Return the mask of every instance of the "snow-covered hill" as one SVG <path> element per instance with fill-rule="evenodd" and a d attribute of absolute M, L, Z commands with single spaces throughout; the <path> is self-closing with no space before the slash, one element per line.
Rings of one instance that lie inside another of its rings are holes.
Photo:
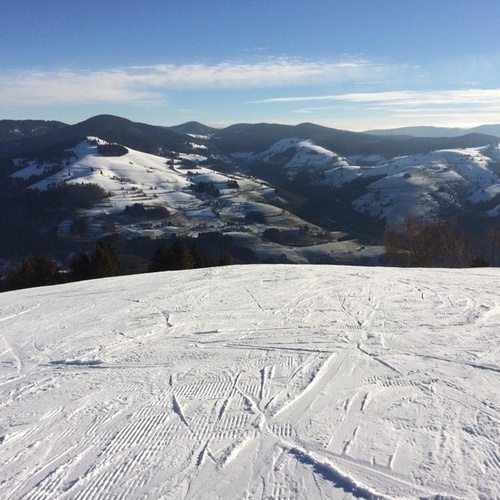
<path fill-rule="evenodd" d="M 401 225 L 407 217 L 431 218 L 444 209 L 465 207 L 467 203 L 476 203 L 480 201 L 491 201 L 500 191 L 500 177 L 490 169 L 490 165 L 497 163 L 500 151 L 499 146 L 495 148 L 486 147 L 455 150 L 440 150 L 429 153 L 394 159 L 375 166 L 367 170 L 361 169 L 360 175 L 384 175 L 384 177 L 368 186 L 368 193 L 355 200 L 354 205 L 360 211 L 366 210 L 370 215 L 386 219 L 391 226 Z"/>
<path fill-rule="evenodd" d="M 164 207 L 173 215 L 178 214 L 183 218 L 152 223 L 146 228 L 143 222 L 135 224 L 131 220 L 124 221 L 123 230 L 130 234 L 136 232 L 138 236 L 159 236 L 173 232 L 181 233 L 200 230 L 204 227 L 220 227 L 224 225 L 219 211 L 226 213 L 228 218 L 242 221 L 255 202 L 261 202 L 264 211 L 275 215 L 284 211 L 268 204 L 276 198 L 273 189 L 264 183 L 240 177 L 229 177 L 200 166 L 206 158 L 202 155 L 175 153 L 166 156 L 157 156 L 129 149 L 123 156 L 104 156 L 97 148 L 107 142 L 91 137 L 69 152 L 74 155 L 57 173 L 47 175 L 55 165 L 33 163 L 13 173 L 13 177 L 29 178 L 38 174 L 43 178 L 32 184 L 31 188 L 43 190 L 56 185 L 65 184 L 94 183 L 112 194 L 107 203 L 84 214 L 88 217 L 122 214 L 126 207 L 139 202 L 147 208 Z M 197 192 L 191 187 L 201 182 L 212 183 L 221 195 L 216 198 L 207 193 Z M 237 184 L 228 184 L 232 179 Z"/>
<path fill-rule="evenodd" d="M 441 270 L 365 268 L 324 266 L 238 266 L 122 277 L 0 294 L 0 391 L 1 498 L 9 499 L 51 499 L 156 498 L 179 499 L 247 498 L 257 499 L 424 498 L 498 498 L 500 494 L 500 353 L 497 340 L 500 326 L 500 271 L 493 269 Z"/>
<path fill-rule="evenodd" d="M 376 262 L 382 253 L 380 248 L 370 249 L 369 254 L 360 256 L 358 250 L 380 242 L 386 225 L 397 227 L 408 217 L 433 218 L 437 215 L 461 221 L 465 225 L 478 225 L 484 233 L 500 213 L 500 148 L 497 137 L 477 133 L 447 138 L 396 138 L 338 130 L 307 123 L 294 126 L 264 123 L 234 125 L 218 130 L 193 121 L 173 128 L 152 126 L 109 115 L 100 115 L 42 136 L 23 140 L 8 155 L 18 155 L 14 176 L 44 190 L 49 184 L 72 183 L 96 183 L 114 195 L 107 202 L 91 211 L 70 214 L 71 207 L 60 207 L 57 217 L 67 208 L 61 225 L 41 208 L 40 232 L 32 251 L 41 251 L 48 233 L 58 244 L 59 259 L 63 259 L 67 241 L 74 244 L 71 233 L 83 236 L 86 242 L 117 232 L 128 237 L 163 237 L 173 233 L 193 236 L 210 230 L 229 234 L 236 246 L 245 245 L 259 261 L 324 262 Z M 18 222 L 21 245 L 29 251 L 30 245 L 21 235 L 29 233 L 30 217 L 18 221 L 15 214 L 22 212 L 23 196 L 17 196 L 8 206 L 18 203 L 10 217 Z M 101 155 L 97 137 L 123 145 L 129 151 L 123 156 Z M 37 159 L 62 157 L 73 153 L 61 163 L 43 163 Z M 19 185 L 6 183 L 3 199 L 12 191 L 19 195 Z M 311 237 L 307 242 L 299 232 L 307 226 Z M 283 233 L 272 239 L 266 229 L 278 230 Z M 343 244 L 353 234 L 364 244 L 353 241 Z M 79 145 L 68 152 L 62 150 L 80 141 Z M 8 258 L 17 257 L 9 248 Z M 84 140 L 94 136 L 94 144 Z"/>
<path fill-rule="evenodd" d="M 317 145 L 313 141 L 294 138 L 280 140 L 266 151 L 249 157 L 250 161 L 277 162 L 283 162 L 289 178 L 295 178 L 299 172 L 306 171 L 314 175 L 315 171 L 323 172 L 328 169 L 336 167 L 343 167 L 348 164 L 344 159 L 327 149 Z"/>
<path fill-rule="evenodd" d="M 413 217 L 425 218 L 434 216 L 445 210 L 452 208 L 460 209 L 471 203 L 490 202 L 500 193 L 500 178 L 498 174 L 498 166 L 500 158 L 500 144 L 472 148 L 437 150 L 432 152 L 387 159 L 379 155 L 343 157 L 308 140 L 293 138 L 280 140 L 263 152 L 254 154 L 236 154 L 234 159 L 248 165 L 259 163 L 280 164 L 290 180 L 306 172 L 314 183 L 321 183 L 337 187 L 345 187 L 355 180 L 366 179 L 368 184 L 366 193 L 353 200 L 352 207 L 375 218 L 385 219 L 390 226 L 400 226 L 406 218 Z M 488 215 L 496 216 L 500 209 L 492 207 Z"/>
<path fill-rule="evenodd" d="M 332 234 L 304 221 L 287 210 L 286 202 L 277 196 L 274 188 L 264 181 L 238 174 L 224 174 L 207 167 L 206 151 L 200 146 L 195 148 L 200 154 L 165 152 L 158 156 L 126 148 L 123 155 L 107 156 L 98 149 L 108 143 L 96 137 L 90 137 L 68 152 L 69 158 L 62 163 L 47 163 L 35 161 L 17 160 L 18 169 L 11 177 L 26 180 L 32 189 L 45 190 L 53 186 L 68 184 L 96 184 L 112 195 L 105 202 L 89 210 L 80 210 L 80 217 L 85 218 L 94 237 L 101 237 L 109 233 L 121 233 L 129 238 L 140 237 L 158 238 L 173 234 L 195 236 L 200 233 L 218 231 L 228 234 L 245 247 L 250 248 L 261 260 L 285 258 L 295 263 L 331 261 L 333 255 L 336 261 L 376 261 L 382 252 L 380 248 L 361 248 L 356 241 L 345 241 L 341 233 Z M 270 227 L 282 231 L 300 231 L 307 223 L 310 242 L 296 247 L 291 243 L 285 246 L 264 239 L 263 232 Z M 145 209 L 142 213 L 147 215 L 148 211 L 160 207 L 168 210 L 168 217 L 134 218 L 125 210 L 139 204 Z M 74 219 L 67 219 L 60 224 L 60 233 L 70 233 Z"/>

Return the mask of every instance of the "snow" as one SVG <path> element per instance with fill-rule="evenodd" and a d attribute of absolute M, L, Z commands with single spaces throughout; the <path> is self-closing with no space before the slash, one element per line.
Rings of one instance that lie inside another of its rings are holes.
<path fill-rule="evenodd" d="M 297 138 L 287 138 L 279 141 L 263 152 L 257 155 L 251 157 L 251 161 L 260 160 L 266 162 L 272 162 L 284 155 L 291 157 L 290 161 L 286 163 L 285 168 L 290 179 L 295 178 L 300 171 L 306 170 L 309 172 L 330 170 L 333 166 L 340 167 L 349 167 L 346 159 L 327 149 L 317 145 L 312 141 L 308 139 L 304 140 Z"/>
<path fill-rule="evenodd" d="M 30 177 L 34 177 L 46 175 L 48 173 L 55 167 L 58 167 L 54 164 L 46 163 L 40 164 L 35 161 L 30 161 L 27 166 L 18 170 L 12 174 L 12 177 L 15 178 L 26 180 L 30 179 Z"/>
<path fill-rule="evenodd" d="M 308 172 L 315 182 L 341 188 L 358 179 L 367 179 L 366 192 L 351 202 L 354 209 L 385 221 L 392 227 L 401 226 L 408 217 L 429 218 L 447 209 L 462 209 L 470 203 L 491 202 L 500 191 L 500 178 L 498 174 L 498 162 L 500 158 L 500 144 L 494 144 L 473 148 L 441 150 L 387 159 L 377 155 L 343 157 L 307 139 L 293 137 L 280 140 L 261 153 L 233 153 L 233 161 L 243 169 L 255 162 L 281 163 L 289 179 L 293 179 L 302 172 Z M 93 217 L 122 213 L 126 206 L 139 202 L 151 206 L 164 204 L 173 212 L 189 210 L 200 210 L 210 196 L 192 192 L 191 183 L 212 182 L 219 191 L 224 202 L 226 222 L 238 218 L 248 211 L 244 206 L 245 201 L 257 201 L 269 204 L 265 191 L 271 189 L 262 181 L 246 178 L 242 175 L 226 175 L 206 167 L 207 157 L 200 154 L 173 154 L 167 158 L 139 152 L 129 148 L 126 155 L 119 157 L 104 157 L 99 153 L 96 143 L 106 143 L 97 137 L 90 137 L 71 151 L 76 156 L 62 165 L 29 163 L 12 175 L 25 180 L 35 175 L 39 181 L 30 186 L 41 190 L 62 183 L 95 183 L 113 194 L 107 203 L 85 214 Z M 185 222 L 187 232 L 198 227 L 199 221 L 188 217 Z M 122 232 L 140 235 L 142 229 L 130 224 Z M 500 213 L 500 205 L 483 214 L 495 217 Z M 227 182 L 237 180 L 240 189 L 229 188 Z M 297 223 L 296 219 L 285 222 L 284 227 L 291 227 Z M 213 221 L 219 227 L 224 227 L 220 220 Z M 17 163 L 20 168 L 24 161 L 18 158 Z M 59 167 L 59 171 L 50 176 Z"/>
<path fill-rule="evenodd" d="M 180 232 L 187 233 L 200 230 L 200 225 L 207 230 L 216 227 L 221 230 L 228 230 L 227 223 L 243 218 L 251 210 L 258 210 L 272 215 L 281 214 L 281 225 L 286 228 L 303 225 L 304 221 L 269 204 L 278 200 L 275 191 L 264 182 L 239 175 L 224 175 L 202 165 L 207 157 L 195 154 L 176 153 L 167 158 L 149 154 L 127 148 L 128 152 L 121 156 L 106 157 L 99 152 L 97 144 L 108 144 L 95 136 L 89 138 L 70 150 L 72 157 L 54 173 L 55 165 L 31 162 L 25 168 L 21 168 L 12 175 L 26 180 L 35 174 L 38 180 L 29 187 L 34 189 L 45 190 L 52 186 L 63 184 L 97 184 L 112 195 L 101 204 L 89 210 L 83 210 L 81 215 L 89 219 L 96 232 L 102 232 L 102 218 L 106 216 L 120 216 L 128 206 L 141 203 L 147 207 L 164 206 L 174 215 L 179 213 L 184 217 L 175 221 L 175 225 L 182 225 Z M 153 232 L 142 224 L 122 217 L 117 220 L 116 230 L 131 238 L 143 236 L 157 237 L 168 236 L 172 231 L 171 226 L 161 221 L 156 221 Z M 219 190 L 221 196 L 214 198 L 211 194 L 195 192 L 191 186 L 200 182 L 211 183 Z M 61 231 L 68 231 L 72 221 L 68 219 L 61 224 Z M 236 187 L 231 187 L 230 181 L 236 181 Z M 258 233 L 263 231 L 259 228 L 255 228 Z"/>
<path fill-rule="evenodd" d="M 343 157 L 307 139 L 287 138 L 276 142 L 265 151 L 257 154 L 249 153 L 236 158 L 250 164 L 256 161 L 269 162 L 281 162 L 289 179 L 293 179 L 302 172 L 308 172 L 315 182 L 341 188 L 358 179 L 374 179 L 372 183 L 367 182 L 367 192 L 353 201 L 352 208 L 376 218 L 385 219 L 388 225 L 394 227 L 401 226 L 408 217 L 426 218 L 434 216 L 447 208 L 462 208 L 471 202 L 491 201 L 498 192 L 500 184 L 496 163 L 500 157 L 500 145 L 495 144 L 472 148 L 456 149 L 447 149 L 386 159 L 379 155 Z M 499 207 L 489 211 L 489 216 L 497 216 L 500 211 Z"/>
<path fill-rule="evenodd" d="M 206 269 L 111 278 L 0 294 L 0 434 L 2 498 L 101 499 L 159 498 L 178 499 L 250 498 L 338 499 L 345 498 L 499 498 L 500 494 L 500 350 L 497 342 L 500 325 L 500 269 L 437 270 L 327 266 L 260 265 Z"/>
<path fill-rule="evenodd" d="M 326 172 L 326 182 L 335 186 L 341 186 L 357 178 L 383 177 L 367 186 L 367 193 L 357 198 L 353 203 L 353 207 L 361 212 L 366 211 L 372 216 L 385 219 L 390 226 L 401 226 L 407 217 L 433 217 L 444 207 L 462 205 L 469 201 L 473 203 L 490 200 L 498 193 L 499 177 L 489 167 L 496 153 L 496 149 L 480 147 L 478 148 L 439 150 L 429 153 L 394 158 L 389 161 L 381 162 L 372 167 L 361 167 L 350 165 L 335 168 Z"/>

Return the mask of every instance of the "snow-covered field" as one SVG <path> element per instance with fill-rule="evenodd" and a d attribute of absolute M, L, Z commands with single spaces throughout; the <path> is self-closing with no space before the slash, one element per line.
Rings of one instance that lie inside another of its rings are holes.
<path fill-rule="evenodd" d="M 232 267 L 130 276 L 0 294 L 0 498 L 5 499 L 107 499 L 156 498 L 183 499 L 498 498 L 500 481 L 500 269 L 436 270 L 318 266 L 236 266 Z"/>

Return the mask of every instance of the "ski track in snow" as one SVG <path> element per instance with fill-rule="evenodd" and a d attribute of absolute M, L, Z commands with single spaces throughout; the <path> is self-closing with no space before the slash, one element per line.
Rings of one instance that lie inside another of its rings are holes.
<path fill-rule="evenodd" d="M 498 340 L 500 325 L 500 272 L 496 270 L 439 270 L 364 268 L 334 266 L 237 266 L 116 278 L 0 294 L 0 492 L 1 499 L 79 499 L 83 500 L 145 498 L 200 499 L 224 498 L 323 499 L 360 498 L 494 498 L 500 496 L 500 350 Z"/>

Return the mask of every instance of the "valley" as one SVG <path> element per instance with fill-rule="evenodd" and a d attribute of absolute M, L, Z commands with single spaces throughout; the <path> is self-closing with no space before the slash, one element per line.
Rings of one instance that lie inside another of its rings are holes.
<path fill-rule="evenodd" d="M 245 249 L 234 254 L 239 262 L 335 263 L 371 265 L 384 263 L 383 235 L 387 228 L 399 229 L 410 219 L 425 221 L 452 220 L 484 233 L 495 224 L 500 205 L 500 140 L 492 136 L 473 134 L 456 137 L 430 138 L 398 138 L 335 130 L 310 124 L 291 126 L 266 124 L 236 125 L 219 130 L 194 122 L 175 127 L 154 127 L 103 114 L 73 126 L 58 124 L 55 131 L 0 143 L 4 156 L 4 232 L 9 229 L 8 212 L 14 217 L 18 242 L 4 245 L 2 256 L 5 262 L 35 252 L 48 253 L 64 264 L 73 249 L 88 249 L 94 241 L 107 238 L 142 259 L 148 259 L 152 241 L 166 241 L 172 237 L 199 239 L 200 235 L 215 234 L 230 238 L 234 247 Z M 99 199 L 76 202 L 75 193 L 83 186 L 93 186 L 101 192 Z M 28 232 L 23 227 L 30 224 L 30 217 L 21 214 L 36 205 L 33 218 L 36 227 Z M 72 186 L 73 194 L 64 195 L 65 186 Z M 69 195 L 74 203 L 59 201 Z M 57 209 L 50 207 L 57 194 Z"/>

